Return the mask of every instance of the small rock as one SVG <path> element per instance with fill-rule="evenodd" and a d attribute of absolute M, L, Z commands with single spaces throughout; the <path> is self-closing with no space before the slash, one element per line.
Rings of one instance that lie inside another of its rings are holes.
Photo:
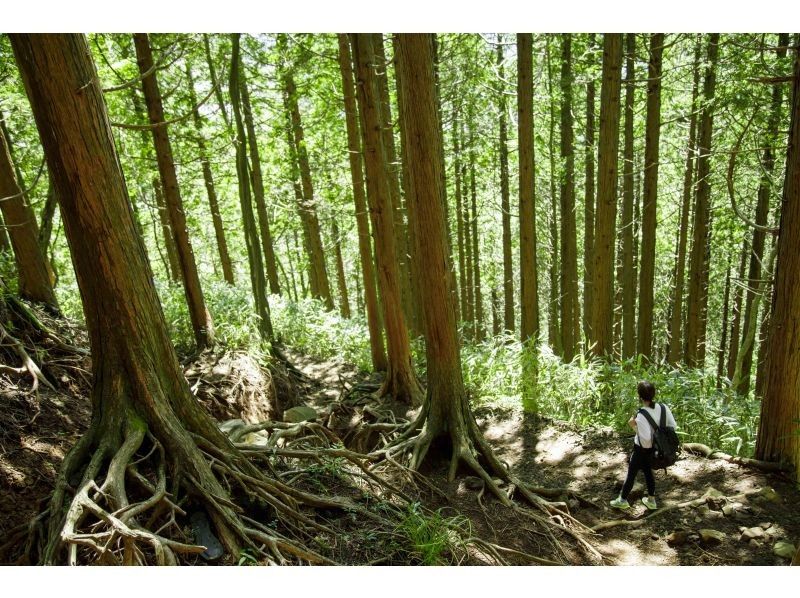
<path fill-rule="evenodd" d="M 706 545 L 714 545 L 719 544 L 727 537 L 724 533 L 717 530 L 711 529 L 702 529 L 698 530 L 701 542 Z"/>
<path fill-rule="evenodd" d="M 757 539 L 753 538 L 748 543 L 751 547 L 756 548 L 760 548 L 762 544 Z"/>
<path fill-rule="evenodd" d="M 774 554 L 780 557 L 787 559 L 791 559 L 795 554 L 797 550 L 795 546 L 789 542 L 783 541 L 777 541 L 773 547 Z"/>
<path fill-rule="evenodd" d="M 650 537 L 651 540 L 659 540 L 660 538 L 658 534 L 656 533 L 652 533 Z"/>
<path fill-rule="evenodd" d="M 466 488 L 473 490 L 480 490 L 484 486 L 484 482 L 480 478 L 473 476 L 466 476 L 463 481 Z"/>
<path fill-rule="evenodd" d="M 762 528 L 760 529 L 766 530 L 773 526 L 771 522 L 760 522 L 758 526 Z"/>
<path fill-rule="evenodd" d="M 700 523 L 704 520 L 700 517 L 698 516 L 694 518 L 694 522 L 696 523 Z"/>
<path fill-rule="evenodd" d="M 765 534 L 763 529 L 760 527 L 753 527 L 744 530 L 741 535 L 740 540 L 745 541 L 754 539 L 763 538 Z"/>
<path fill-rule="evenodd" d="M 689 532 L 681 530 L 679 531 L 674 531 L 665 538 L 666 542 L 673 547 L 684 545 L 688 541 L 689 537 Z"/>
<path fill-rule="evenodd" d="M 231 419 L 219 424 L 219 428 L 223 433 L 228 434 L 237 428 L 245 425 L 244 421 L 240 419 Z"/>
<path fill-rule="evenodd" d="M 779 532 L 778 528 L 777 528 L 773 526 L 766 530 L 765 534 L 771 538 L 775 538 L 773 537 L 780 533 Z"/>
<path fill-rule="evenodd" d="M 780 497 L 778 493 L 772 488 L 768 487 L 763 487 L 759 492 L 758 496 L 763 499 L 767 501 L 776 503 L 780 502 Z"/>
<path fill-rule="evenodd" d="M 722 507 L 722 511 L 723 515 L 729 517 L 735 514 L 735 510 L 732 504 L 727 504 Z"/>
<path fill-rule="evenodd" d="M 708 498 L 725 498 L 725 495 L 723 493 L 712 487 L 710 487 L 704 495 Z"/>
<path fill-rule="evenodd" d="M 311 421 L 316 420 L 318 416 L 316 411 L 312 408 L 305 406 L 297 406 L 286 410 L 283 415 L 283 422 L 298 423 L 305 421 Z"/>

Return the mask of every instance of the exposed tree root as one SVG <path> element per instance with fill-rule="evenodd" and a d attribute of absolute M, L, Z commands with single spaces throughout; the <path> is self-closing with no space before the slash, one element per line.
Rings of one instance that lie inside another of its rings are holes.
<path fill-rule="evenodd" d="M 767 472 L 791 472 L 795 469 L 789 464 L 763 461 L 750 458 L 734 456 L 728 454 L 711 448 L 706 445 L 698 443 L 685 443 L 681 446 L 689 452 L 710 459 L 719 459 L 745 467 L 752 468 Z"/>
<path fill-rule="evenodd" d="M 710 495 L 707 491 L 704 495 L 698 498 L 669 505 L 660 508 L 654 511 L 647 511 L 641 517 L 634 519 L 620 519 L 603 522 L 592 527 L 591 530 L 597 533 L 609 529 L 620 526 L 632 527 L 636 528 L 641 526 L 662 514 L 679 509 L 696 507 L 706 503 Z M 724 498 L 729 501 L 758 494 L 761 490 L 752 490 Z"/>

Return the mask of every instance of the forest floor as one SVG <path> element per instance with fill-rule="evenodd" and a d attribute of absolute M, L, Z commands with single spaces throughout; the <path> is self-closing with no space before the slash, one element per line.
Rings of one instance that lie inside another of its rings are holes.
<path fill-rule="evenodd" d="M 479 424 L 493 448 L 523 481 L 536 486 L 565 488 L 583 498 L 567 502 L 572 515 L 590 527 L 620 521 L 588 538 L 603 557 L 604 564 L 631 565 L 787 565 L 791 560 L 775 553 L 785 543 L 800 545 L 800 491 L 788 478 L 686 453 L 668 472 L 655 473 L 660 510 L 649 513 L 639 500 L 643 495 L 643 479 L 638 481 L 630 497 L 633 508 L 624 514 L 607 506 L 621 486 L 632 439 L 609 429 L 580 429 L 566 423 L 537 418 L 520 410 L 482 406 L 474 409 Z M 56 392 L 42 388 L 37 399 L 26 390 L 26 382 L 2 380 L 0 392 L 0 545 L 5 544 L 7 532 L 38 513 L 47 499 L 63 456 L 88 426 L 90 411 L 87 382 Z M 552 546 L 540 531 L 527 527 L 518 514 L 479 490 L 480 481 L 461 470 L 453 483 L 446 480 L 447 460 L 427 459 L 422 472 L 438 491 L 426 493 L 426 506 L 448 517 L 459 515 L 468 519 L 471 534 L 497 545 L 546 558 L 554 558 Z M 239 353 L 228 353 L 186 366 L 187 378 L 198 397 L 218 420 L 238 415 L 249 420 L 259 420 L 277 408 L 263 387 L 271 383 L 265 373 Z M 286 349 L 287 360 L 300 372 L 293 405 L 303 404 L 324 415 L 356 384 L 377 384 L 340 359 L 318 360 Z M 589 564 L 584 554 L 566 544 L 557 561 Z M 393 404 L 388 407 L 400 417 L 412 418 L 405 405 Z M 466 563 L 489 564 L 485 559 L 473 554 Z M 523 565 L 524 558 L 510 561 Z"/>

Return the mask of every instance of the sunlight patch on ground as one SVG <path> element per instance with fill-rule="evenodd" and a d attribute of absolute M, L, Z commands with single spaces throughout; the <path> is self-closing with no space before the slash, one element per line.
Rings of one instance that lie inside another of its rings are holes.
<path fill-rule="evenodd" d="M 674 552 L 666 543 L 655 540 L 648 541 L 645 550 L 619 539 L 609 539 L 605 541 L 596 541 L 596 546 L 603 556 L 608 557 L 617 565 L 660 565 L 671 561 L 674 557 Z"/>

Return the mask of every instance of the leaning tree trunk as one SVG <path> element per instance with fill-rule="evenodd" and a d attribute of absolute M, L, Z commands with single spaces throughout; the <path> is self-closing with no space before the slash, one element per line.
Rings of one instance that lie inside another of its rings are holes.
<path fill-rule="evenodd" d="M 357 228 L 361 271 L 363 282 L 372 363 L 374 371 L 386 371 L 387 361 L 384 347 L 372 254 L 372 242 L 370 237 L 368 212 L 364 186 L 360 132 L 359 130 L 350 44 L 346 34 L 338 34 L 339 52 L 338 57 L 342 78 L 349 159 Z"/>
<path fill-rule="evenodd" d="M 0 138 L 0 207 L 14 253 L 18 276 L 20 297 L 43 304 L 57 311 L 58 305 L 48 272 L 46 257 L 39 244 L 39 232 L 35 214 L 16 174 L 11 156 L 9 143 L 4 126 Z M 4 117 L 0 113 L 0 121 Z"/>
<path fill-rule="evenodd" d="M 190 98 L 193 109 L 193 119 L 200 161 L 216 238 L 218 251 L 224 279 L 228 284 L 235 285 L 234 273 L 229 253 L 223 224 L 219 209 L 219 204 L 205 140 L 203 133 L 203 121 L 197 103 L 191 64 L 187 61 L 185 66 Z"/>
<path fill-rule="evenodd" d="M 536 221 L 533 98 L 532 35 L 528 33 L 517 34 L 518 70 L 518 92 L 519 180 L 520 249 L 521 291 L 521 342 L 526 343 L 530 340 L 535 348 L 538 343 L 539 327 Z"/>
<path fill-rule="evenodd" d="M 161 95 L 155 73 L 151 47 L 148 34 L 136 33 L 134 37 L 138 65 L 142 78 L 142 85 L 153 137 L 159 171 L 163 187 L 165 200 L 177 251 L 188 308 L 198 352 L 214 344 L 214 330 L 212 318 L 206 307 L 191 243 L 189 237 L 184 209 L 180 193 L 172 150 L 165 121 Z"/>
<path fill-rule="evenodd" d="M 592 283 L 593 303 L 591 313 L 591 340 L 593 344 L 593 353 L 598 356 L 611 356 L 613 345 L 613 278 L 616 208 L 617 158 L 619 135 L 622 39 L 620 34 L 604 34 L 603 76 L 601 91 L 601 105 L 598 165 L 598 191 L 595 221 L 594 256 Z"/>
<path fill-rule="evenodd" d="M 691 254 L 687 321 L 686 326 L 686 340 L 685 363 L 691 367 L 703 367 L 705 352 L 706 308 L 707 302 L 710 250 L 710 157 L 713 123 L 713 102 L 715 93 L 716 73 L 716 66 L 718 58 L 719 34 L 711 34 L 709 38 L 703 93 L 703 104 L 698 135 L 698 161 L 692 249 Z"/>
<path fill-rule="evenodd" d="M 236 559 L 244 546 L 267 558 L 262 545 L 288 550 L 296 545 L 282 537 L 265 538 L 267 532 L 247 528 L 228 489 L 240 484 L 253 500 L 268 502 L 287 517 L 294 509 L 285 492 L 293 490 L 278 480 L 266 476 L 236 450 L 192 395 L 169 338 L 144 248 L 136 228 L 99 81 L 84 35 L 39 35 L 11 34 L 10 39 L 32 107 L 57 195 L 83 304 L 93 357 L 92 419 L 89 428 L 64 459 L 44 521 L 45 545 L 39 556 L 42 563 L 78 562 L 95 557 L 91 562 L 176 564 L 178 554 L 202 552 L 205 548 L 170 539 L 169 523 L 185 496 L 208 513 L 223 546 Z M 293 525 L 309 518 L 297 512 Z"/>
<path fill-rule="evenodd" d="M 796 467 L 796 473 L 800 475 L 800 435 L 797 430 L 800 417 L 800 300 L 800 49 L 797 49 L 795 59 L 791 119 L 784 184 L 773 299 L 764 373 L 764 393 L 761 404 L 761 412 L 755 457 L 767 461 L 788 461 Z"/>
<path fill-rule="evenodd" d="M 664 33 L 655 33 L 650 36 L 647 95 L 647 107 L 645 145 L 642 222 L 641 268 L 638 288 L 639 304 L 637 339 L 639 353 L 649 360 L 653 359 L 653 319 L 656 247 L 657 205 L 661 104 L 662 57 L 665 38 Z"/>
<path fill-rule="evenodd" d="M 417 404 L 421 398 L 421 389 L 417 380 L 411 357 L 408 331 L 403 313 L 400 286 L 400 272 L 397 264 L 391 200 L 385 169 L 386 162 L 383 141 L 380 131 L 380 98 L 375 70 L 375 58 L 371 34 L 352 34 L 351 39 L 356 66 L 358 96 L 365 161 L 367 195 L 375 242 L 375 251 L 387 343 L 388 363 L 386 379 L 378 395 L 390 395 L 399 400 Z M 409 220 L 415 220 L 414 210 L 409 209 Z M 414 155 L 410 150 L 405 153 L 410 157 Z M 424 268 L 420 267 L 417 273 L 421 275 Z M 412 143 L 406 134 L 407 143 Z"/>

